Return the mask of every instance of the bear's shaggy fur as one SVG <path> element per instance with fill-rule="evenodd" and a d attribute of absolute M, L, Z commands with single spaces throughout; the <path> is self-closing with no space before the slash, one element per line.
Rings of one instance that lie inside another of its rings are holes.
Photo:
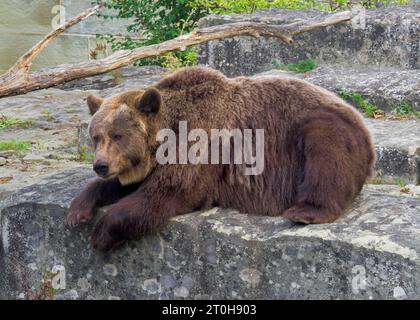
<path fill-rule="evenodd" d="M 107 99 L 89 96 L 87 102 L 93 115 L 89 130 L 95 145 L 95 169 L 102 177 L 91 182 L 81 194 L 73 200 L 67 219 L 70 225 L 88 221 L 98 207 L 112 204 L 95 227 L 92 237 L 94 247 L 105 250 L 113 248 L 127 239 L 134 239 L 159 227 L 171 217 L 214 206 L 233 208 L 245 213 L 271 216 L 280 215 L 294 221 L 306 223 L 325 223 L 334 221 L 352 202 L 371 172 L 376 157 L 370 135 L 357 111 L 330 92 L 301 80 L 279 77 L 239 77 L 230 79 L 217 71 L 200 67 L 184 69 L 166 78 L 146 90 L 129 91 Z M 264 129 L 264 171 L 259 175 L 243 175 L 243 165 L 182 164 L 159 165 L 154 157 L 157 149 L 156 135 L 159 129 L 168 128 L 178 133 L 178 123 L 182 120 L 188 121 L 188 129 L 201 128 L 210 134 L 210 129 Z"/>

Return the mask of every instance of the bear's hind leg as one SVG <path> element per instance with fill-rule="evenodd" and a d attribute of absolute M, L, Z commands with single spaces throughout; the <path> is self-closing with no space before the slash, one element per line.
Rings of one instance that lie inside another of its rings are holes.
<path fill-rule="evenodd" d="M 298 138 L 302 140 L 304 165 L 302 169 L 302 181 L 298 184 L 296 200 L 294 205 L 283 213 L 282 216 L 296 222 L 311 224 L 328 223 L 337 219 L 345 208 L 349 206 L 354 198 L 360 191 L 366 178 L 367 167 L 368 163 L 366 149 L 363 145 L 363 137 L 360 132 L 354 132 L 353 128 L 341 118 L 330 114 L 313 119 L 300 128 L 300 134 Z"/>

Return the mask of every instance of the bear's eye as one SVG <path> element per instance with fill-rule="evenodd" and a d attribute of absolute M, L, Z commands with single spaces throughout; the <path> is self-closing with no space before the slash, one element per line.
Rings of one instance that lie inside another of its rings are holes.
<path fill-rule="evenodd" d="M 112 137 L 113 140 L 116 141 L 120 140 L 122 137 L 122 135 L 118 134 L 113 134 Z"/>
<path fill-rule="evenodd" d="M 93 141 L 95 145 L 99 143 L 100 137 L 96 135 L 94 136 L 93 137 Z"/>

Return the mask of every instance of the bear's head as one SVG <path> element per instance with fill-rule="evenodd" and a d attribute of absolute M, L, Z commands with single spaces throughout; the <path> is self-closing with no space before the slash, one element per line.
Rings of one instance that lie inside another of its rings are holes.
<path fill-rule="evenodd" d="M 161 117 L 159 112 L 162 105 L 162 99 L 158 89 L 150 88 L 145 91 L 130 91 L 105 99 L 92 95 L 87 96 L 87 102 L 92 118 L 88 130 L 94 146 L 94 153 L 93 170 L 101 177 L 105 179 L 117 177 L 123 185 L 139 182 L 145 179 L 155 166 L 155 160 L 153 154 L 153 150 L 156 143 L 156 135 Z"/>

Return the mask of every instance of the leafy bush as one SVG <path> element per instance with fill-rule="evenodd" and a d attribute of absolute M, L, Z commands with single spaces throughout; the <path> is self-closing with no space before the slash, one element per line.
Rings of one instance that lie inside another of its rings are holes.
<path fill-rule="evenodd" d="M 188 33 L 195 27 L 198 20 L 209 13 L 209 9 L 204 6 L 197 0 L 122 0 L 108 0 L 104 2 L 106 8 L 115 10 L 116 15 L 100 15 L 105 19 L 133 18 L 134 22 L 127 26 L 127 31 L 134 33 L 138 33 L 140 37 L 126 37 L 122 38 L 111 35 L 98 35 L 100 39 L 105 39 L 111 46 L 113 50 L 126 49 L 133 49 L 139 47 L 155 44 L 174 38 L 184 33 Z M 172 54 L 178 59 L 182 65 L 187 65 L 197 62 L 191 49 Z M 136 63 L 139 65 L 145 65 L 154 64 L 163 65 L 168 59 L 164 57 L 142 59 Z"/>
<path fill-rule="evenodd" d="M 282 64 L 277 61 L 273 61 L 273 64 L 276 69 L 286 70 L 298 73 L 304 73 L 313 70 L 318 67 L 317 63 L 313 60 L 309 59 L 307 60 L 302 60 L 295 63 Z"/>

